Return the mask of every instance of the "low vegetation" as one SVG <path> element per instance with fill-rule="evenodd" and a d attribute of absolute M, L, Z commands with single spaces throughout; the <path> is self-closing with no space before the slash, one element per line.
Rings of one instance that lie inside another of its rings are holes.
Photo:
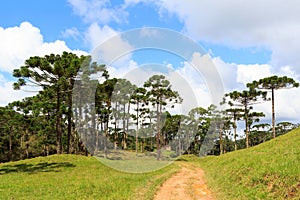
<path fill-rule="evenodd" d="M 296 199 L 300 199 L 300 129 L 295 129 L 289 133 L 272 140 L 251 148 L 228 153 L 218 157 L 212 156 L 200 159 L 195 157 L 187 157 L 187 159 L 196 165 L 201 167 L 205 170 L 209 186 L 216 192 L 218 199 Z"/>
<path fill-rule="evenodd" d="M 71 155 L 53 155 L 55 156 L 41 157 L 14 162 L 0 164 L 0 189 L 1 199 L 152 199 L 157 188 L 179 168 L 174 164 L 160 170 L 154 172 L 137 174 L 120 172 L 105 166 L 98 161 L 94 157 L 90 157 Z"/>

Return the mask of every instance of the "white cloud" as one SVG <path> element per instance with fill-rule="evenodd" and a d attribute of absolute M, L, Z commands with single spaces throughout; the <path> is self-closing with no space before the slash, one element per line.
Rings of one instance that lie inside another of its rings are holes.
<path fill-rule="evenodd" d="M 242 83 L 245 85 L 255 80 L 259 80 L 259 79 L 267 77 L 272 75 L 271 70 L 271 66 L 266 64 L 262 65 L 254 64 L 256 65 L 238 65 L 237 68 L 237 82 Z"/>
<path fill-rule="evenodd" d="M 74 39 L 74 40 L 78 40 L 78 39 L 81 35 L 81 34 L 76 27 L 71 27 L 73 28 L 66 29 L 66 30 L 62 32 L 63 37 L 68 38 L 70 37 Z"/>
<path fill-rule="evenodd" d="M 130 61 L 126 63 L 126 65 L 117 64 L 117 65 L 110 66 L 109 65 L 107 69 L 111 77 L 121 78 L 125 78 L 130 80 L 133 84 L 140 85 L 143 83 L 139 81 L 141 80 L 139 79 L 138 79 L 135 73 L 138 69 L 138 65 L 134 60 L 130 60 Z"/>
<path fill-rule="evenodd" d="M 77 15 L 81 16 L 86 23 L 93 23 L 106 24 L 110 22 L 115 22 L 120 23 L 126 21 L 126 20 L 128 13 L 120 6 L 112 7 L 112 6 L 109 0 L 68 0 L 69 3 Z"/>
<path fill-rule="evenodd" d="M 158 30 L 156 29 L 142 28 L 140 31 L 140 36 L 142 37 L 146 37 L 153 38 L 160 37 Z"/>
<path fill-rule="evenodd" d="M 244 65 L 233 63 L 228 63 L 224 62 L 221 58 L 217 57 L 218 58 L 213 58 L 213 62 L 214 62 L 223 80 L 225 88 L 226 93 L 236 90 L 241 91 L 246 89 L 246 84 L 254 80 L 258 80 L 275 74 L 279 76 L 286 76 L 294 78 L 299 83 L 299 77 L 295 71 L 289 66 L 284 66 L 278 69 L 275 68 L 270 65 L 266 64 Z M 300 120 L 299 112 L 300 108 L 300 104 L 298 103 L 300 98 L 300 88 L 295 88 L 291 89 L 281 89 L 275 91 L 275 108 L 277 123 L 281 121 L 291 121 L 295 123 L 299 122 Z M 263 122 L 271 123 L 271 101 L 255 105 L 253 110 L 266 113 L 266 117 L 262 118 Z M 272 97 L 270 93 L 268 93 L 268 97 Z"/>
<path fill-rule="evenodd" d="M 300 75 L 297 73 L 296 72 L 293 68 L 292 70 L 292 67 L 288 66 L 284 66 L 282 67 L 278 70 L 276 74 L 278 74 L 280 76 L 287 76 L 292 78 L 296 80 L 299 80 L 300 79 Z"/>
<path fill-rule="evenodd" d="M 28 22 L 23 22 L 19 26 L 6 28 L 6 29 L 0 27 L 0 58 L 1 56 L 0 65 L 0 71 L 12 72 L 14 68 L 19 68 L 24 62 L 27 59 L 31 56 L 42 56 L 46 54 L 55 53 L 61 53 L 64 51 L 73 51 L 68 48 L 64 41 L 57 40 L 54 42 L 44 42 L 43 37 L 38 28 L 33 26 Z M 87 53 L 85 52 L 77 50 L 72 52 L 82 55 Z"/>
<path fill-rule="evenodd" d="M 300 97 L 300 89 L 298 88 L 295 88 L 291 89 L 280 89 L 275 91 L 275 105 L 276 123 L 278 123 L 281 121 L 290 121 L 296 123 L 300 121 L 299 113 L 300 107 L 299 101 Z M 264 103 L 255 105 L 253 110 L 264 112 L 267 116 L 263 119 L 266 120 L 270 125 L 271 123 L 271 101 L 269 101 Z M 272 97 L 270 93 L 268 93 L 268 97 Z"/>
<path fill-rule="evenodd" d="M 241 86 L 237 81 L 238 75 L 237 71 L 238 67 L 237 64 L 233 63 L 226 63 L 219 57 L 214 57 L 212 60 L 218 71 L 220 75 L 224 86 L 225 92 L 231 91 L 236 89 L 241 88 Z M 244 86 L 243 84 L 242 86 Z"/>
<path fill-rule="evenodd" d="M 1 73 L 1 71 L 11 73 L 14 69 L 18 68 L 24 64 L 25 60 L 32 56 L 43 56 L 50 53 L 59 54 L 65 51 L 72 52 L 78 55 L 87 55 L 87 53 L 79 50 L 73 50 L 69 49 L 64 41 L 57 40 L 53 42 L 44 42 L 43 37 L 38 28 L 33 26 L 28 22 L 23 22 L 19 26 L 4 28 L 0 27 L 0 81 L 0 104 L 5 105 L 12 101 L 19 100 L 27 96 L 31 96 L 35 94 L 22 91 L 15 91 L 12 86 L 13 82 L 10 80 L 6 80 L 4 76 Z"/>
<path fill-rule="evenodd" d="M 209 92 L 207 90 L 206 86 L 203 81 L 200 74 L 190 65 L 186 62 L 183 67 L 175 70 L 171 64 L 145 64 L 139 67 L 136 63 L 132 63 L 134 64 L 129 66 L 129 70 L 125 68 L 112 71 L 115 72 L 123 72 L 121 78 L 125 78 L 140 87 L 142 87 L 145 81 L 147 81 L 150 77 L 154 75 L 161 74 L 165 76 L 167 80 L 169 80 L 173 90 L 178 91 L 183 100 L 182 104 L 175 107 L 175 113 L 183 114 L 187 114 L 189 110 L 195 107 L 200 106 L 204 107 L 210 104 L 211 101 Z M 170 112 L 174 113 L 174 109 L 169 109 Z"/>
<path fill-rule="evenodd" d="M 197 107 L 201 107 L 206 108 L 211 104 L 213 103 L 211 94 L 213 91 L 208 90 L 210 89 L 206 84 L 206 80 L 200 72 L 193 66 L 189 63 L 185 61 L 183 67 L 179 68 L 176 69 L 173 73 L 172 79 L 174 83 L 174 88 L 179 91 L 184 100 L 183 101 L 183 105 L 185 113 L 185 114 L 190 110 L 193 108 Z M 181 79 L 176 78 L 179 76 Z"/>
<path fill-rule="evenodd" d="M 135 4 L 144 3 L 154 2 L 154 0 L 124 0 L 124 2 L 123 7 L 128 8 L 126 7 L 137 5 Z"/>
<path fill-rule="evenodd" d="M 300 15 L 300 2 L 293 0 L 284 1 L 280 0 L 267 0 L 263 1 L 257 0 L 248 1 L 230 0 L 226 1 L 206 0 L 201 1 L 195 0 L 184 1 L 178 0 L 161 0 L 157 2 L 161 10 L 161 14 L 167 12 L 176 15 L 184 24 L 184 31 L 189 35 L 196 39 L 213 43 L 226 45 L 232 47 L 261 47 L 270 49 L 272 52 L 272 59 L 271 64 L 277 67 L 284 65 L 290 65 L 300 72 L 298 54 L 300 50 L 300 25 L 299 21 Z"/>
<path fill-rule="evenodd" d="M 33 53 L 34 49 L 42 44 L 43 38 L 38 28 L 34 27 L 28 22 L 24 22 L 18 27 L 12 27 L 4 29 L 0 26 L 0 44 L 1 42 L 0 51 L 0 58 L 1 56 L 0 64 L 0 70 L 4 71 L 11 72 L 13 68 L 15 68 L 22 64 L 28 56 Z"/>
<path fill-rule="evenodd" d="M 5 106 L 9 103 L 18 100 L 20 100 L 26 97 L 32 96 L 36 94 L 35 92 L 28 92 L 17 90 L 13 90 L 13 82 L 5 80 L 4 80 L 2 84 L 0 80 L 0 106 Z"/>
<path fill-rule="evenodd" d="M 198 52 L 194 52 L 192 58 L 190 62 L 197 72 L 201 74 L 209 90 L 213 104 L 217 105 L 222 100 L 224 93 L 224 86 L 221 77 L 210 56 L 210 55 L 206 54 L 202 55 Z"/>
<path fill-rule="evenodd" d="M 85 32 L 85 37 L 86 41 L 91 47 L 93 49 L 95 48 L 107 40 L 108 40 L 114 36 L 115 36 L 119 33 L 110 27 L 105 25 L 106 26 L 101 27 L 96 23 L 94 23 L 90 25 L 86 33 Z"/>
<path fill-rule="evenodd" d="M 91 53 L 93 59 L 100 63 L 104 63 L 108 65 L 112 65 L 115 67 L 127 66 L 131 59 L 131 52 L 133 48 L 127 41 L 121 38 L 120 34 L 108 26 L 100 27 L 98 24 L 94 23 L 90 27 L 86 34 L 86 39 L 90 44 L 94 50 Z"/>

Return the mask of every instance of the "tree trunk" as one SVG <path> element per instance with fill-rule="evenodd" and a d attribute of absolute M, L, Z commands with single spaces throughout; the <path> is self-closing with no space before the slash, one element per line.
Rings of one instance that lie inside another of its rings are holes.
<path fill-rule="evenodd" d="M 69 90 L 68 93 L 68 112 L 67 110 L 68 115 L 68 119 L 66 120 L 68 120 L 67 135 L 67 152 L 69 155 L 70 151 L 70 147 L 72 132 L 72 91 L 71 93 L 72 87 L 71 81 L 69 78 L 69 85 L 70 85 L 68 89 Z"/>
<path fill-rule="evenodd" d="M 157 106 L 157 112 L 156 110 L 157 116 L 157 130 L 156 139 L 157 155 L 157 159 L 159 162 L 160 158 L 160 125 L 159 127 L 160 120 L 159 105 L 158 103 Z"/>
<path fill-rule="evenodd" d="M 25 143 L 25 147 L 26 157 L 28 160 L 29 156 L 29 150 L 28 152 L 29 146 L 29 135 L 27 129 L 25 129 L 25 137 L 26 135 L 25 140 L 26 140 Z"/>
<path fill-rule="evenodd" d="M 98 115 L 97 118 L 96 122 L 96 126 L 95 135 L 96 133 L 95 138 L 95 144 L 94 155 L 98 155 L 97 154 L 99 150 L 99 126 Z"/>
<path fill-rule="evenodd" d="M 234 116 L 234 147 L 236 152 L 237 148 L 237 141 L 236 143 L 237 132 L 236 119 Z"/>
<path fill-rule="evenodd" d="M 117 129 L 118 129 L 117 123 L 118 119 L 118 115 L 117 111 L 118 113 L 118 106 L 119 108 L 118 103 L 117 101 L 115 104 L 115 113 L 114 118 L 115 118 L 114 133 L 114 137 L 113 135 L 114 141 L 114 150 L 117 150 L 118 140 L 118 133 Z"/>
<path fill-rule="evenodd" d="M 9 161 L 12 161 L 12 127 L 11 125 L 9 132 Z"/>
<path fill-rule="evenodd" d="M 274 103 L 275 99 L 274 98 L 274 88 L 272 88 L 272 128 L 273 138 L 277 137 L 276 136 L 275 125 L 275 110 Z"/>
<path fill-rule="evenodd" d="M 222 130 L 222 126 L 220 123 L 219 132 L 219 136 L 220 150 L 220 155 L 224 154 L 223 153 L 223 145 Z"/>
<path fill-rule="evenodd" d="M 124 140 L 125 138 L 124 145 L 124 149 L 127 149 L 127 135 L 129 131 L 129 117 L 127 117 L 126 124 L 126 134 L 123 136 L 125 137 Z M 131 113 L 130 112 L 130 104 L 129 102 L 127 110 L 127 114 Z"/>
<path fill-rule="evenodd" d="M 245 124 L 246 134 L 245 132 L 246 136 L 246 148 L 249 148 L 249 137 L 248 122 L 248 113 L 247 106 L 245 106 Z"/>
<path fill-rule="evenodd" d="M 107 116 L 105 128 L 105 132 L 104 143 L 104 150 L 105 158 L 107 158 L 108 152 L 107 144 L 108 136 L 108 130 L 109 120 L 109 116 Z"/>
<path fill-rule="evenodd" d="M 181 135 L 179 135 L 178 146 L 179 156 L 181 156 Z"/>
<path fill-rule="evenodd" d="M 136 126 L 137 124 L 136 130 L 135 141 L 135 145 L 136 155 L 138 152 L 138 138 L 139 124 L 139 102 L 137 102 L 137 107 L 136 122 Z"/>
<path fill-rule="evenodd" d="M 126 125 L 126 104 L 124 104 L 123 107 L 123 121 L 122 119 L 123 123 L 123 132 L 122 143 L 122 147 L 124 150 L 127 149 L 127 140 Z"/>
<path fill-rule="evenodd" d="M 58 87 L 57 90 L 57 97 L 56 114 L 57 115 L 56 122 L 56 135 L 57 133 L 56 142 L 57 154 L 61 154 L 62 152 L 62 136 L 61 119 L 61 114 L 60 110 L 61 104 L 60 106 L 61 102 L 60 95 L 59 86 L 56 87 Z"/>
<path fill-rule="evenodd" d="M 145 139 L 144 137 L 141 142 L 141 153 L 144 153 Z"/>

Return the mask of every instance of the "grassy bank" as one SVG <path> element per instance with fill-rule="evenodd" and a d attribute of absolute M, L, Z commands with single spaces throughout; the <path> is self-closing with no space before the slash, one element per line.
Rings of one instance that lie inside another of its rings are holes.
<path fill-rule="evenodd" d="M 114 170 L 105 166 L 92 157 L 88 157 L 72 155 L 53 155 L 55 156 L 42 157 L 10 163 L 0 164 L 0 199 L 113 199 L 152 199 L 157 188 L 161 184 L 177 170 L 178 166 L 174 164 L 160 170 L 150 173 L 138 174 L 126 173 Z"/>
<path fill-rule="evenodd" d="M 230 153 L 217 157 L 208 157 L 199 159 L 195 157 L 187 157 L 187 159 L 196 165 L 201 167 L 205 170 L 208 184 L 216 194 L 219 199 L 296 199 L 300 199 L 300 129 L 296 129 L 296 130 L 270 141 L 254 147 Z"/>

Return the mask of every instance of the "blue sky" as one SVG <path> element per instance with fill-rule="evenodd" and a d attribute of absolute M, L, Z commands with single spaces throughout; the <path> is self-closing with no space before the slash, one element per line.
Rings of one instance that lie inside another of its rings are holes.
<path fill-rule="evenodd" d="M 83 39 L 79 35 L 75 38 L 66 36 L 64 32 L 69 29 L 75 28 L 82 33 L 88 28 L 89 24 L 84 21 L 73 9 L 71 3 L 67 1 L 57 0 L 45 0 L 41 1 L 31 0 L 26 1 L 20 0 L 12 0 L 10 1 L 2 2 L 2 6 L 0 8 L 0 24 L 2 28 L 6 28 L 20 25 L 24 21 L 30 22 L 34 26 L 39 28 L 43 37 L 45 42 L 52 42 L 56 40 L 61 40 L 65 41 L 68 47 L 72 49 L 78 49 L 90 52 L 90 48 Z M 183 30 L 183 23 L 173 14 L 166 14 L 162 17 L 159 12 L 157 6 L 150 3 L 142 3 L 144 2 L 132 5 L 125 10 L 130 14 L 123 23 L 118 23 L 113 21 L 105 24 L 120 32 L 137 28 L 146 27 L 161 27 L 179 31 Z M 247 64 L 265 63 L 270 60 L 271 53 L 266 49 L 258 49 L 254 47 L 246 48 L 233 48 L 229 46 L 200 41 L 199 44 L 203 46 L 205 49 L 210 50 L 213 56 L 220 56 L 226 62 L 231 62 Z M 117 7 L 125 3 L 122 1 L 111 1 L 108 7 Z"/>
<path fill-rule="evenodd" d="M 238 0 L 230 0 L 222 2 L 214 0 L 189 0 L 185 1 L 175 0 L 119 0 L 115 1 L 103 0 L 45 0 L 41 1 L 31 0 L 12 0 L 1 2 L 0 15 L 0 105 L 32 95 L 22 91 L 13 91 L 11 85 L 13 80 L 10 72 L 22 65 L 26 59 L 33 55 L 43 55 L 49 53 L 59 53 L 65 50 L 79 53 L 90 53 L 102 42 L 117 34 L 134 29 L 149 27 L 165 28 L 176 31 L 188 37 L 207 50 L 222 79 L 225 92 L 235 89 L 244 89 L 247 82 L 274 74 L 291 76 L 299 81 L 300 64 L 298 52 L 300 51 L 300 2 L 293 0 L 266 0 L 262 2 L 258 0 L 246 1 L 242 3 Z M 145 63 L 157 63 L 174 67 L 176 71 L 190 81 L 190 86 L 195 89 L 196 96 L 202 94 L 200 104 L 208 100 L 202 97 L 206 90 L 197 86 L 198 80 L 184 59 L 158 51 L 143 50 L 129 53 L 121 58 L 117 64 L 125 68 L 112 68 L 112 73 L 117 76 L 121 76 L 132 68 Z M 289 90 L 289 96 L 283 91 L 278 92 L 278 99 L 277 110 L 281 111 L 278 117 L 284 119 L 300 120 L 298 113 L 300 107 L 297 100 L 300 96 L 298 90 Z M 266 113 L 269 118 L 269 103 L 257 107 Z M 293 108 L 286 109 L 286 102 L 293 103 Z M 120 38 L 120 48 L 127 44 Z"/>

